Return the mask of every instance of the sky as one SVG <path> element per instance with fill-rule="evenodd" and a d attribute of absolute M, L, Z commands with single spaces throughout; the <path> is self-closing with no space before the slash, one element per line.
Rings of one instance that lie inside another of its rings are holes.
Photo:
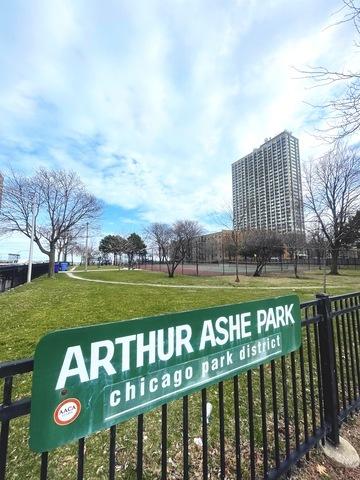
<path fill-rule="evenodd" d="M 263 143 L 264 139 L 276 135 L 287 128 L 299 139 L 302 164 L 319 155 L 324 147 L 313 135 L 320 121 L 319 112 L 309 105 L 325 100 L 331 88 L 315 88 L 295 70 L 320 65 L 340 70 L 359 65 L 352 24 L 334 25 L 341 15 L 342 0 L 122 0 L 0 0 L 0 170 L 5 173 L 10 168 L 30 176 L 39 166 L 76 171 L 87 188 L 104 203 L 103 215 L 99 223 L 101 230 L 92 240 L 96 244 L 100 235 L 142 233 L 145 226 L 154 221 L 169 222 L 185 218 L 199 221 L 207 231 L 219 230 L 214 214 L 231 202 L 231 164 Z M 29 240 L 19 234 L 0 238 L 0 259 L 12 252 L 26 258 Z M 34 259 L 42 257 L 37 250 Z"/>

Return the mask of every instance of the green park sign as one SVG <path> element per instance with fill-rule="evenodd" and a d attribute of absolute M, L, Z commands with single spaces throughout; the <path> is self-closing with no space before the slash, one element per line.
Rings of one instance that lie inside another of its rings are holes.
<path fill-rule="evenodd" d="M 301 343 L 301 325 L 299 300 L 297 296 L 292 295 L 270 299 L 190 311 L 64 330 L 52 332 L 41 339 L 36 348 L 32 392 L 30 434 L 30 447 L 37 452 L 46 451 L 106 428 L 148 411 L 155 407 L 196 391 L 298 349 Z"/>

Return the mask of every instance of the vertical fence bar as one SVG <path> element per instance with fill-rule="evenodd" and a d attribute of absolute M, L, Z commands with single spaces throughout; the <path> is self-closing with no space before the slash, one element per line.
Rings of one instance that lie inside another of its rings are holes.
<path fill-rule="evenodd" d="M 301 383 L 301 390 L 303 410 L 303 416 L 304 436 L 304 440 L 306 444 L 308 440 L 308 427 L 307 404 L 306 381 L 305 372 L 304 359 L 303 346 L 303 345 L 301 345 L 299 350 L 300 360 Z M 305 458 L 309 459 L 309 454 L 307 453 Z"/>
<path fill-rule="evenodd" d="M 263 454 L 263 459 L 264 479 L 268 479 L 268 447 L 267 424 L 267 415 L 266 402 L 265 385 L 264 370 L 264 366 L 260 365 L 259 369 L 260 381 L 260 389 L 261 407 L 262 429 Z"/>
<path fill-rule="evenodd" d="M 138 415 L 137 436 L 137 480 L 142 480 L 143 476 L 143 447 L 144 425 L 144 418 L 143 414 Z"/>
<path fill-rule="evenodd" d="M 306 333 L 307 351 L 307 355 L 309 371 L 310 395 L 311 410 L 312 432 L 314 436 L 316 429 L 316 420 L 315 397 L 314 381 L 313 368 L 313 358 L 311 340 L 311 336 L 309 324 L 306 324 Z M 307 319 L 307 313 L 306 316 Z"/>
<path fill-rule="evenodd" d="M 341 314 L 340 317 L 341 324 L 342 330 L 342 339 L 344 349 L 345 359 L 346 384 L 348 399 L 347 397 L 348 404 L 351 404 L 352 400 L 350 372 L 349 351 L 346 332 L 347 328 L 346 327 L 345 317 L 346 318 L 345 314 Z M 344 308 L 343 300 L 341 298 L 340 303 L 340 309 Z"/>
<path fill-rule="evenodd" d="M 111 428 L 110 426 L 110 435 L 109 456 L 109 480 L 115 480 L 115 467 L 116 461 L 115 463 L 116 443 L 116 426 L 112 426 Z"/>
<path fill-rule="evenodd" d="M 298 451 L 300 444 L 300 436 L 299 423 L 298 404 L 297 383 L 296 372 L 295 353 L 291 351 L 291 368 L 292 384 L 293 400 L 294 412 L 295 440 L 296 448 Z"/>
<path fill-rule="evenodd" d="M 241 480 L 242 476 L 241 467 L 241 441 L 240 434 L 241 436 L 240 421 L 239 398 L 239 387 L 238 376 L 236 375 L 233 380 L 234 384 L 234 410 L 235 432 L 235 444 L 236 466 L 236 480 Z"/>
<path fill-rule="evenodd" d="M 283 355 L 281 358 L 282 387 L 283 389 L 284 418 L 285 436 L 285 449 L 287 459 L 290 455 L 290 440 L 289 421 L 288 398 L 287 374 L 285 357 Z"/>
<path fill-rule="evenodd" d="M 248 369 L 247 376 L 248 400 L 249 429 L 250 453 L 250 475 L 251 480 L 255 480 L 256 478 L 255 450 L 254 437 L 254 417 L 253 392 L 252 371 Z"/>
<path fill-rule="evenodd" d="M 356 321 L 357 319 L 358 311 L 356 310 L 351 312 L 353 331 L 353 335 L 355 351 L 356 366 L 357 374 L 357 379 L 356 398 L 358 399 L 360 395 L 360 359 L 359 355 L 358 338 L 359 331 L 358 330 L 358 325 Z M 354 296 L 350 298 L 350 304 L 351 308 L 355 308 Z"/>
<path fill-rule="evenodd" d="M 219 382 L 218 388 L 219 404 L 219 425 L 220 447 L 220 479 L 223 480 L 225 479 L 225 433 L 224 410 L 224 386 L 223 382 Z"/>
<path fill-rule="evenodd" d="M 184 396 L 183 399 L 183 480 L 189 480 L 189 433 L 188 410 L 188 396 Z"/>
<path fill-rule="evenodd" d="M 340 374 L 341 392 L 342 399 L 343 409 L 346 409 L 346 398 L 345 385 L 344 376 L 343 355 L 343 349 L 341 340 L 340 321 L 338 317 L 335 318 L 336 326 L 337 345 L 338 351 L 338 359 L 340 370 L 339 369 Z M 335 312 L 337 309 L 337 303 L 335 300 Z"/>
<path fill-rule="evenodd" d="M 77 480 L 83 480 L 84 472 L 84 449 L 85 443 L 84 438 L 80 438 L 78 442 L 78 459 L 77 476 Z M 109 480 L 112 480 L 112 477 L 108 477 L 111 479 Z"/>
<path fill-rule="evenodd" d="M 354 306 L 356 306 L 357 307 L 354 313 L 355 319 L 356 331 L 357 333 L 355 341 L 357 345 L 360 345 L 360 296 L 355 296 L 354 299 Z M 359 371 L 359 388 L 358 386 L 359 395 L 360 397 L 360 369 Z M 359 359 L 359 367 L 360 365 L 360 357 Z"/>
<path fill-rule="evenodd" d="M 202 406 L 202 440 L 203 444 L 202 448 L 203 458 L 203 480 L 208 480 L 208 442 L 207 419 L 207 411 L 206 413 L 207 407 L 207 393 L 205 388 L 201 390 Z"/>
<path fill-rule="evenodd" d="M 276 375 L 276 365 L 273 359 L 271 362 L 271 370 L 272 392 L 272 402 L 273 412 L 274 434 L 274 438 L 275 460 L 275 465 L 277 469 L 280 464 L 280 459 L 279 438 L 279 434 L 278 411 L 277 398 Z"/>
<path fill-rule="evenodd" d="M 43 452 L 41 455 L 41 463 L 40 476 L 40 480 L 47 480 L 48 464 L 48 452 Z"/>
<path fill-rule="evenodd" d="M 354 341 L 354 334 L 352 328 L 352 312 L 348 312 L 346 315 L 346 319 L 348 336 L 350 355 L 352 379 L 352 394 L 355 401 L 357 397 L 357 390 L 356 371 L 355 364 Z M 347 309 L 350 304 L 349 299 L 345 299 L 345 305 Z"/>
<path fill-rule="evenodd" d="M 335 445 L 339 445 L 339 425 L 337 413 L 337 390 L 335 364 L 335 348 L 333 338 L 333 330 L 331 312 L 331 303 L 329 297 L 323 294 L 317 294 L 316 297 L 318 300 L 317 307 L 318 313 L 322 316 L 322 320 L 319 325 L 319 334 L 322 382 L 324 413 L 325 423 L 327 427 L 327 438 Z"/>
<path fill-rule="evenodd" d="M 167 478 L 167 423 L 167 404 L 163 404 L 165 405 L 162 405 L 162 439 L 161 446 L 162 450 L 161 461 L 161 480 L 166 480 Z"/>
<path fill-rule="evenodd" d="M 319 324 L 314 324 L 315 347 L 316 359 L 316 363 L 318 383 L 318 394 L 319 404 L 318 409 L 319 407 L 320 425 L 323 430 L 324 426 L 324 419 L 323 396 L 322 382 L 321 371 L 320 347 L 319 334 Z M 337 413 L 339 410 L 339 406 L 337 402 Z M 336 371 L 336 363 L 335 365 L 335 373 Z M 323 438 L 323 444 L 325 441 Z"/>
<path fill-rule="evenodd" d="M 7 455 L 8 446 L 9 430 L 9 420 L 7 420 L 2 422 L 1 426 L 0 441 L 0 480 L 5 480 L 6 469 Z M 4 381 L 3 400 L 3 405 L 11 405 L 12 386 L 13 382 L 13 377 L 6 377 Z"/>

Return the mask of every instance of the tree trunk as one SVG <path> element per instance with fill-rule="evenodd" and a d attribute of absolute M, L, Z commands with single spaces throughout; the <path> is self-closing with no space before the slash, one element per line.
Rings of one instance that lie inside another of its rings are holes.
<path fill-rule="evenodd" d="M 235 282 L 239 283 L 240 279 L 239 281 L 239 275 L 238 260 L 238 256 L 236 253 L 235 258 L 235 267 L 236 273 L 235 271 L 236 275 Z"/>
<path fill-rule="evenodd" d="M 337 248 L 332 248 L 331 251 L 331 265 L 330 274 L 335 275 L 339 275 L 338 266 L 339 249 Z"/>
<path fill-rule="evenodd" d="M 253 275 L 255 277 L 260 277 L 261 275 L 264 264 L 261 263 L 256 265 L 256 269 Z"/>
<path fill-rule="evenodd" d="M 54 270 L 55 262 L 55 244 L 50 244 L 49 261 L 49 268 L 48 277 L 50 278 L 54 278 L 55 276 Z"/>
<path fill-rule="evenodd" d="M 297 279 L 299 279 L 298 272 L 298 255 L 296 251 L 294 258 L 294 274 Z"/>
<path fill-rule="evenodd" d="M 173 278 L 174 276 L 175 268 L 174 270 L 174 265 L 172 264 L 170 265 L 167 261 L 166 263 L 168 272 L 168 276 L 169 278 Z"/>

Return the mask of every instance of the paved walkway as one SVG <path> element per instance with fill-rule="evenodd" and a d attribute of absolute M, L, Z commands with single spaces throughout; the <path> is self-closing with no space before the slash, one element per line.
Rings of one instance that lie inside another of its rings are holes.
<path fill-rule="evenodd" d="M 254 289 L 254 286 L 244 286 L 240 285 L 228 286 L 199 285 L 170 285 L 153 283 L 137 282 L 112 281 L 108 280 L 93 279 L 81 277 L 72 272 L 65 272 L 70 278 L 83 281 L 98 283 L 138 286 L 142 286 L 160 288 L 197 289 L 238 289 L 247 290 Z M 293 290 L 293 291 L 306 289 L 311 290 L 322 288 L 321 285 L 314 285 L 312 286 L 301 286 L 294 288 L 291 286 L 267 286 L 255 287 L 259 290 Z M 342 286 L 334 286 L 332 285 L 328 287 L 332 289 L 345 288 Z M 108 269 L 105 271 L 118 271 L 118 269 Z M 77 273 L 86 273 L 82 269 L 81 271 L 77 271 Z M 95 272 L 100 270 L 88 270 L 88 272 Z"/>

